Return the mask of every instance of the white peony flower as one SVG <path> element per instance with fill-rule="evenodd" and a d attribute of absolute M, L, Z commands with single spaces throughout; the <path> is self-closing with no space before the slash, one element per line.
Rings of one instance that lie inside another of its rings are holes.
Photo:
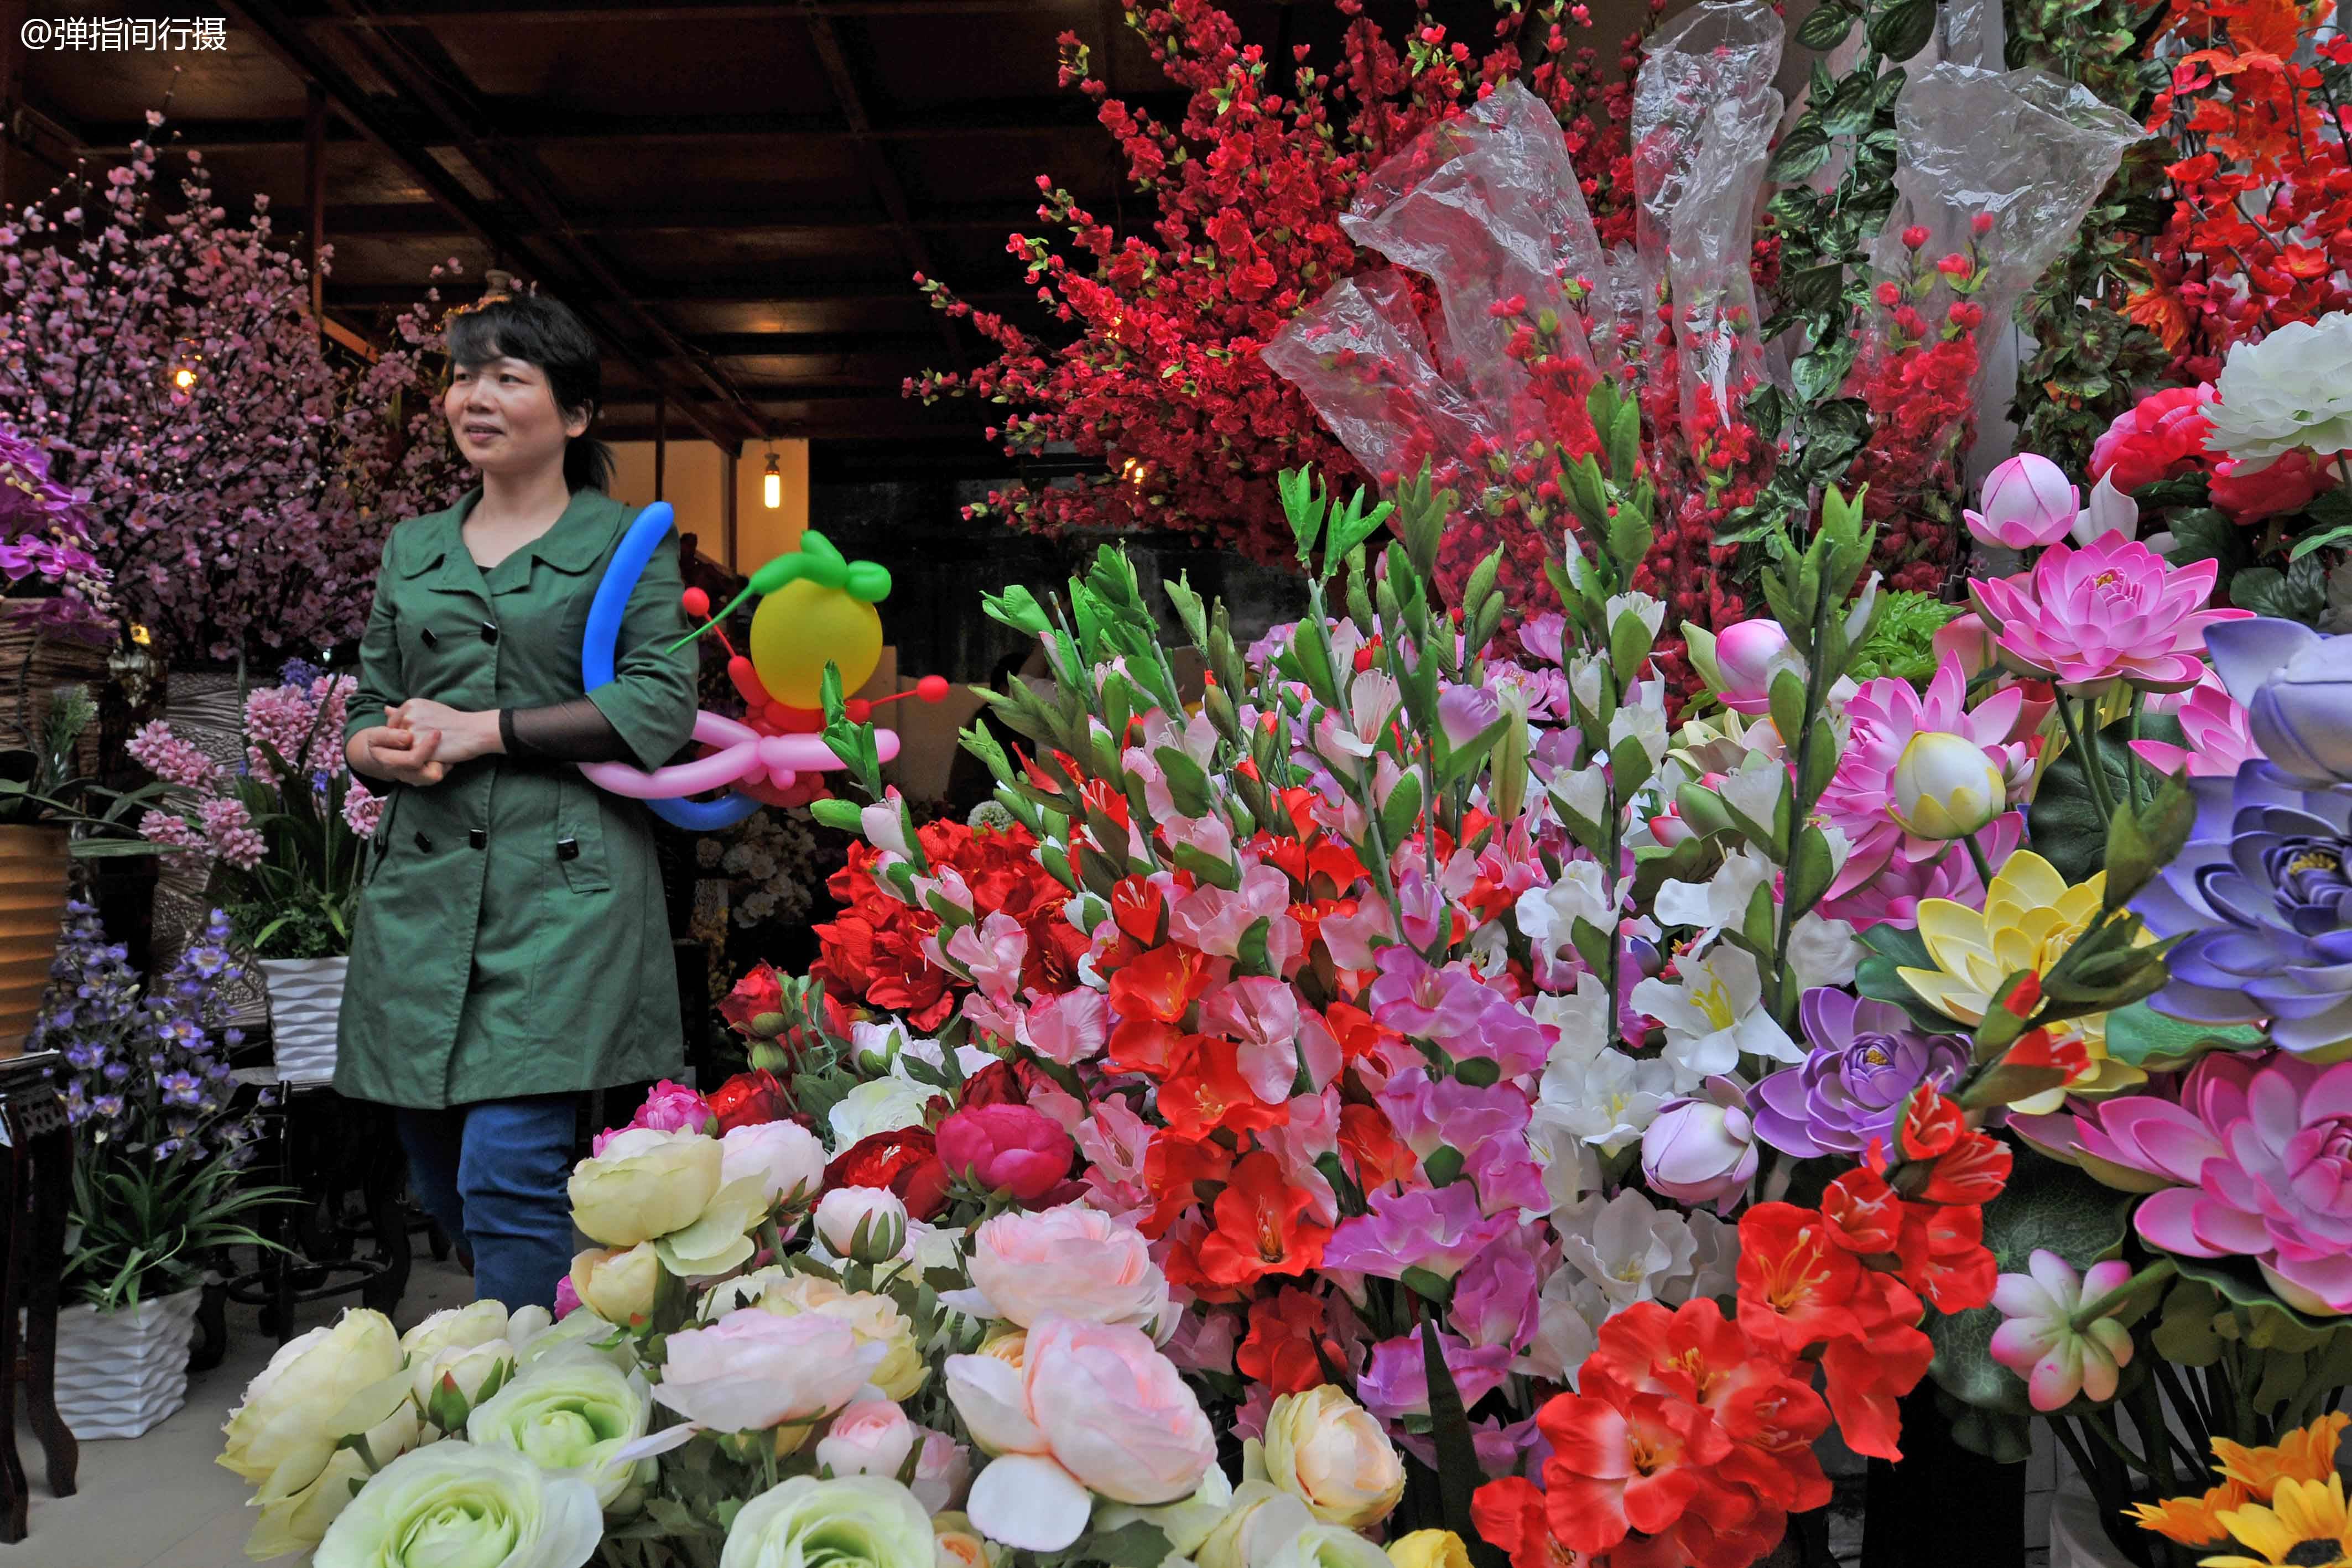
<path fill-rule="evenodd" d="M 1656 1059 L 1636 1059 L 1622 1051 L 1606 1047 L 1590 1059 L 1557 1058 L 1546 1066 L 1539 1090 L 1539 1112 L 1548 1109 L 1552 1123 L 1612 1155 L 1636 1142 L 1664 1104 L 1684 1092 L 1672 1064 Z"/>
<path fill-rule="evenodd" d="M 2207 449 L 2227 455 L 2244 465 L 2240 472 L 2257 472 L 2289 452 L 2304 448 L 2321 459 L 2352 447 L 2352 314 L 2337 312 L 2315 323 L 2294 322 L 2280 326 L 2258 342 L 2242 342 L 2231 349 L 2215 387 L 2221 400 L 2202 409 L 2210 423 Z"/>
<path fill-rule="evenodd" d="M 830 1110 L 828 1117 L 835 1152 L 846 1149 L 868 1135 L 919 1124 L 923 1120 L 925 1105 L 938 1091 L 898 1076 L 887 1076 L 858 1084 Z"/>
<path fill-rule="evenodd" d="M 1554 1218 L 1561 1237 L 1563 1260 L 1595 1284 L 1609 1301 L 1612 1313 L 1643 1300 L 1656 1299 L 1664 1282 L 1691 1271 L 1696 1241 L 1681 1213 L 1655 1208 L 1639 1191 L 1629 1187 L 1605 1202 L 1593 1194 Z"/>

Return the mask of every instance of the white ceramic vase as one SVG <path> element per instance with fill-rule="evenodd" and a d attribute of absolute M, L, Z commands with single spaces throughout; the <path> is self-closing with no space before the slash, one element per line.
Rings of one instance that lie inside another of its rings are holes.
<path fill-rule="evenodd" d="M 142 1300 L 137 1306 L 109 1312 L 82 1302 L 60 1308 L 57 1335 L 55 1387 L 58 1408 L 68 1429 L 79 1439 L 136 1438 L 179 1410 L 187 1398 L 189 1357 L 202 1287 L 193 1287 L 164 1298 Z"/>
<path fill-rule="evenodd" d="M 2100 1523 L 2097 1503 L 2079 1480 L 2069 1477 L 2053 1496 L 2049 1542 L 2049 1568 L 2134 1568 L 2129 1560 L 2108 1539 Z"/>
<path fill-rule="evenodd" d="M 263 959 L 257 964 L 267 979 L 274 1059 L 280 1084 L 322 1084 L 331 1082 L 336 1064 L 338 1017 L 346 984 L 347 956 L 308 959 Z"/>

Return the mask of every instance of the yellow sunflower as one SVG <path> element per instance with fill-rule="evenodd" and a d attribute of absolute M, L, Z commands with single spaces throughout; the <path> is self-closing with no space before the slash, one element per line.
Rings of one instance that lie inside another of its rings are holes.
<path fill-rule="evenodd" d="M 2104 871 L 2072 887 L 2046 859 L 2022 849 L 2010 855 L 1993 879 L 1981 911 L 1950 900 L 1929 899 L 1918 904 L 1917 932 L 1937 968 L 1900 967 L 1901 977 L 1930 1006 L 1967 1024 L 1980 1023 L 2004 980 L 2022 970 L 2044 976 L 2098 915 L 2103 902 Z M 2081 1040 L 2090 1061 L 2089 1071 L 2072 1083 L 2015 1103 L 2016 1109 L 2036 1113 L 2057 1110 L 2068 1093 L 2104 1095 L 2145 1080 L 2144 1071 L 2106 1057 L 2105 1012 L 2071 1019 L 2053 1033 Z"/>
<path fill-rule="evenodd" d="M 2352 1519 L 2348 1519 L 2341 1477 L 2332 1473 L 2323 1481 L 2281 1479 L 2269 1506 L 2252 1504 L 2222 1512 L 2219 1517 L 2237 1543 L 2261 1555 L 2213 1555 L 2201 1559 L 2202 1568 L 2352 1568 Z"/>
<path fill-rule="evenodd" d="M 2197 1548 L 2219 1545 L 2228 1541 L 2228 1531 L 2220 1521 L 2222 1512 L 2242 1507 L 2251 1500 L 2245 1487 L 2232 1479 L 2201 1494 L 2171 1498 L 2154 1504 L 2139 1503 L 2129 1505 L 2126 1511 L 2141 1528 L 2158 1533 L 2184 1546 Z"/>

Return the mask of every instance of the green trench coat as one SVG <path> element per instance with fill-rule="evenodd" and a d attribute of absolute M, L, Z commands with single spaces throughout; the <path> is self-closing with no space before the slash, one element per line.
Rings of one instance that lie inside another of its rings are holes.
<path fill-rule="evenodd" d="M 678 1074 L 682 1066 L 682 1022 L 650 816 L 644 805 L 595 789 L 573 767 L 489 757 L 460 764 L 432 788 L 393 786 L 367 857 L 341 1017 L 336 1089 L 348 1096 L 409 1108 L 433 1108 L 538 1093 L 574 1092 Z M 387 539 L 346 736 L 382 722 L 383 706 L 421 696 L 468 710 L 548 706 L 583 695 L 582 649 L 587 614 L 605 567 L 637 510 L 593 489 L 577 490 L 556 526 L 486 572 L 475 563 L 459 533 L 479 488 L 447 510 L 399 523 Z M 590 695 L 643 768 L 661 767 L 688 740 L 697 707 L 695 651 L 668 649 L 687 630 L 676 538 L 656 552 L 627 605 L 615 658 L 616 680 Z"/>

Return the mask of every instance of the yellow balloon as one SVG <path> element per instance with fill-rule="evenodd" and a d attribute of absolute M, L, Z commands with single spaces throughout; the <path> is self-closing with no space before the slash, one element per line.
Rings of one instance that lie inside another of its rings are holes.
<path fill-rule="evenodd" d="M 815 708 L 820 705 L 823 671 L 828 661 L 838 665 L 845 696 L 856 692 L 871 677 L 879 661 L 883 635 L 876 606 L 843 591 L 802 578 L 762 599 L 754 614 L 749 638 L 750 657 L 760 680 L 772 698 L 796 707 Z"/>

